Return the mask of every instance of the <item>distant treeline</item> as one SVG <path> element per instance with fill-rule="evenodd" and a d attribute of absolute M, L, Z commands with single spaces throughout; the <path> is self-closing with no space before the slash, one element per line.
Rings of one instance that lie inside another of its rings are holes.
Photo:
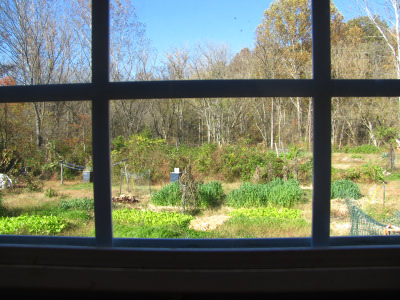
<path fill-rule="evenodd" d="M 312 99 L 298 97 L 276 98 L 223 98 L 120 100 L 111 101 L 111 140 L 134 141 L 133 136 L 144 136 L 152 141 L 163 140 L 167 145 L 175 145 L 177 160 L 182 159 L 180 152 L 197 147 L 200 153 L 213 150 L 215 157 L 210 158 L 190 157 L 198 172 L 231 180 L 236 178 L 249 179 L 257 164 L 266 161 L 253 151 L 262 148 L 266 154 L 285 145 L 295 145 L 307 151 L 311 151 L 313 140 Z M 311 14 L 309 1 L 276 0 L 264 11 L 264 16 L 255 32 L 255 46 L 242 49 L 238 54 L 231 54 L 228 45 L 205 42 L 185 47 L 177 47 L 157 56 L 146 36 L 145 27 L 136 16 L 132 1 L 125 0 L 111 6 L 110 77 L 112 81 L 122 81 L 230 79 L 312 79 L 312 53 Z M 0 85 L 20 85 L 89 82 L 91 77 L 90 46 L 90 1 L 72 1 L 68 7 L 57 1 L 26 0 L 18 2 L 9 0 L 0 2 Z M 84 166 L 91 166 L 91 103 L 87 101 L 67 102 L 0 103 L 0 147 L 2 151 L 2 167 L 4 171 L 17 173 L 16 165 L 29 166 L 39 174 L 53 173 L 60 159 Z M 387 37 L 400 32 L 389 26 L 383 18 L 362 16 L 345 22 L 343 16 L 332 3 L 331 10 L 332 64 L 332 79 L 351 79 L 399 78 L 400 70 L 396 43 L 399 39 Z M 352 98 L 334 97 L 332 101 L 332 144 L 334 148 L 364 145 L 381 146 L 394 143 L 399 136 L 399 98 Z M 164 178 L 170 167 L 176 167 L 175 157 L 163 162 L 156 156 L 157 165 L 149 166 L 155 170 L 166 169 L 156 178 Z M 241 152 L 239 145 L 246 145 Z M 175 152 L 169 149 L 170 156 Z"/>

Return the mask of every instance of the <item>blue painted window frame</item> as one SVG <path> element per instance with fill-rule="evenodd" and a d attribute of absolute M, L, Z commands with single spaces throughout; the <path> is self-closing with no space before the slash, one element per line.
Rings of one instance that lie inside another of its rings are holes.
<path fill-rule="evenodd" d="M 330 237 L 330 230 L 331 137 L 331 98 L 336 96 L 347 97 L 373 97 L 377 96 L 394 97 L 400 96 L 400 85 L 398 80 L 331 80 L 330 23 L 330 0 L 312 0 L 313 44 L 313 78 L 306 80 L 229 80 L 126 82 L 109 82 L 109 0 L 94 0 L 92 6 L 92 83 L 37 86 L 20 86 L 0 87 L 0 102 L 68 101 L 75 101 L 91 99 L 92 105 L 95 217 L 96 238 L 28 236 L 0 236 L 0 245 L 43 245 L 97 247 L 117 248 L 121 247 L 156 248 L 170 247 L 175 248 L 222 248 L 226 249 L 239 248 L 261 248 L 324 247 L 369 245 L 382 246 L 399 244 L 400 239 L 394 236 L 364 237 Z M 313 203 L 312 234 L 311 238 L 257 239 L 215 239 L 211 240 L 151 239 L 122 239 L 113 237 L 111 200 L 109 133 L 109 101 L 116 99 L 194 98 L 207 97 L 313 97 L 314 162 L 313 169 Z"/>

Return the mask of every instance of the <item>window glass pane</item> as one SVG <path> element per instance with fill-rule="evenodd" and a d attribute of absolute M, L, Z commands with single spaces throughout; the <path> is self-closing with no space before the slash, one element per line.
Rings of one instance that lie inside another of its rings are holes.
<path fill-rule="evenodd" d="M 399 175 L 397 169 L 398 159 L 397 155 L 399 124 L 399 106 L 397 98 L 333 98 L 332 129 L 333 152 L 332 157 L 331 234 L 337 236 L 383 235 L 385 227 L 391 224 L 394 228 L 399 225 L 399 207 L 397 199 L 399 192 L 398 181 Z"/>
<path fill-rule="evenodd" d="M 23 235 L 90 236 L 94 236 L 93 189 L 92 177 L 90 172 L 91 168 L 92 147 L 91 140 L 91 106 L 89 101 L 70 102 L 0 103 L 1 162 L 0 167 L 1 181 L 0 224 L 0 234 Z"/>
<path fill-rule="evenodd" d="M 342 1 L 335 0 L 332 10 L 332 33 L 331 37 L 332 41 L 332 78 L 337 79 L 394 79 L 398 78 L 399 69 L 399 55 L 397 50 L 399 45 L 398 26 L 394 22 L 394 16 L 399 14 L 399 7 L 388 3 L 378 3 L 378 1 L 359 1 L 354 4 L 347 4 Z"/>
<path fill-rule="evenodd" d="M 21 1 L 14 1 L 8 0 L 0 2 L 0 78 L 7 76 L 12 77 L 16 85 L 34 85 L 90 82 L 91 78 L 91 8 L 90 1 L 73 1 L 69 0 L 57 1 L 43 1 L 39 0 Z"/>
<path fill-rule="evenodd" d="M 311 125 L 311 100 L 307 98 L 228 98 L 212 99 L 197 99 L 120 100 L 111 102 L 112 112 L 111 116 L 113 211 L 114 237 L 167 238 L 245 238 L 278 237 L 309 237 L 311 232 L 312 158 L 309 142 L 312 138 Z"/>
<path fill-rule="evenodd" d="M 295 1 L 296 5 L 292 5 L 293 1 L 275 1 L 252 0 L 244 2 L 240 0 L 228 0 L 218 1 L 206 0 L 184 1 L 145 1 L 141 0 L 133 3 L 112 1 L 111 16 L 111 41 L 110 56 L 111 60 L 110 77 L 112 81 L 158 80 L 213 79 L 257 79 L 274 78 L 297 79 L 311 78 L 311 47 L 311 11 L 309 1 Z"/>

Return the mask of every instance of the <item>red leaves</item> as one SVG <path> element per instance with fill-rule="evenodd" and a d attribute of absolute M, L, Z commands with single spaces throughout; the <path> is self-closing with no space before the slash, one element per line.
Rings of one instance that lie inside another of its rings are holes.
<path fill-rule="evenodd" d="M 12 86 L 16 85 L 16 82 L 14 78 L 9 76 L 8 76 L 2 79 L 0 79 L 0 86 Z"/>

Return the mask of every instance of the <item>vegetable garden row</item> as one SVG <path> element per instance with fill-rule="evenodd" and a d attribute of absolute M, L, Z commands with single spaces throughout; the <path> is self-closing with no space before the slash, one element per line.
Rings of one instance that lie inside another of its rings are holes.
<path fill-rule="evenodd" d="M 151 211 L 149 207 L 140 209 L 135 205 L 124 203 L 113 203 L 114 237 L 171 238 L 203 238 L 288 236 L 289 235 L 299 236 L 309 234 L 310 221 L 306 219 L 298 205 L 309 202 L 304 192 L 295 180 L 275 179 L 267 183 L 262 184 L 244 183 L 237 189 L 225 194 L 221 182 L 213 181 L 206 183 L 196 183 L 197 187 L 194 206 L 189 206 L 185 213 L 180 212 L 184 199 L 184 189 L 178 181 L 166 185 L 152 195 L 149 204 L 159 208 L 159 211 Z M 55 192 L 50 193 L 48 188 L 44 193 L 45 197 L 54 197 L 53 200 L 22 213 L 18 213 L 5 207 L 1 207 L 0 234 L 57 235 L 73 235 L 78 228 L 88 227 L 83 235 L 94 236 L 94 230 L 94 202 L 92 198 L 72 198 L 62 197 Z M 219 230 L 204 232 L 190 228 L 191 222 L 204 213 L 211 210 L 217 210 L 222 207 L 227 207 L 227 221 L 221 225 Z M 356 199 L 360 196 L 360 192 L 356 184 L 346 180 L 341 180 L 333 183 L 332 188 L 332 197 L 352 197 Z M 175 208 L 173 212 L 164 211 L 166 206 Z"/>

